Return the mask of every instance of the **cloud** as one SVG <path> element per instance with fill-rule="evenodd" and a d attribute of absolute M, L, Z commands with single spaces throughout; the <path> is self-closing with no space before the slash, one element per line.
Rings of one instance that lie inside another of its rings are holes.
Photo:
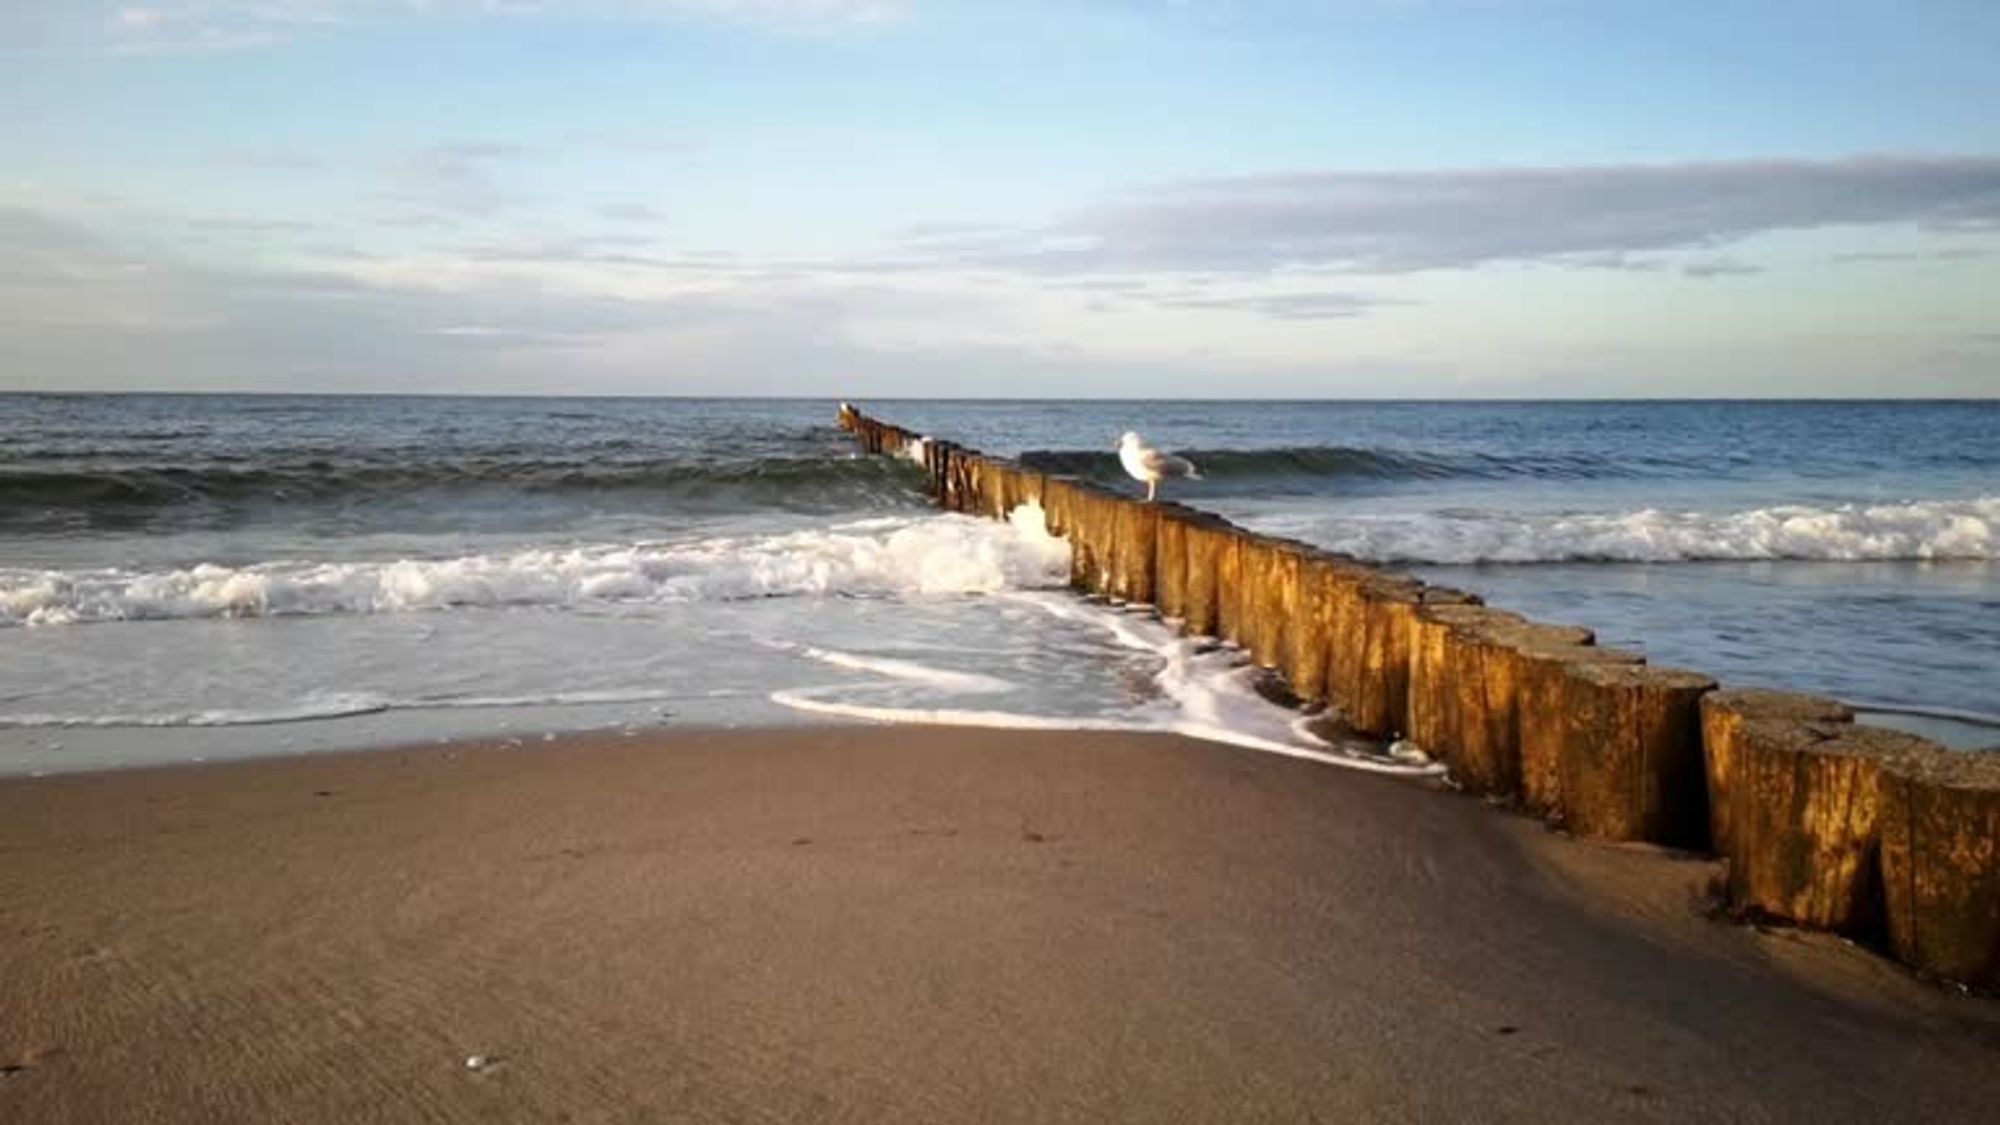
<path fill-rule="evenodd" d="M 592 237 L 440 261 L 335 256 L 289 266 L 217 267 L 100 236 L 72 214 L 0 201 L 0 341 L 13 361 L 0 376 L 42 389 L 143 388 L 398 391 L 545 391 L 582 386 L 659 393 L 809 392 L 830 365 L 849 371 L 904 371 L 907 390 L 935 385 L 936 369 L 913 356 L 906 328 L 977 317 L 981 299 L 829 276 L 785 276 L 729 262 L 665 259 L 642 268 L 621 265 Z M 990 355 L 1002 350 L 984 341 L 971 349 Z"/>
<path fill-rule="evenodd" d="M 1708 279 L 1717 277 L 1751 275 L 1763 272 L 1762 267 L 1731 258 L 1718 258 L 1694 261 L 1684 264 L 1680 271 L 1684 276 L 1700 279 Z"/>
<path fill-rule="evenodd" d="M 607 220 L 622 223 L 651 224 L 665 221 L 667 217 L 665 213 L 650 205 L 641 203 L 610 203 L 598 206 L 594 211 L 598 216 Z"/>
<path fill-rule="evenodd" d="M 1349 292 L 1307 292 L 1301 293 L 1166 296 L 1153 299 L 1155 304 L 1171 309 L 1232 311 L 1258 314 L 1272 319 L 1301 321 L 1350 318 L 1360 316 L 1377 307 L 1410 304 L 1403 300 Z"/>
<path fill-rule="evenodd" d="M 1676 281 L 1791 267 L 1771 243 L 1729 245 L 1764 231 L 1840 223 L 1899 224 L 1847 243 L 1896 253 L 1909 225 L 1951 229 L 1900 245 L 1966 258 L 1992 237 L 1962 234 L 1995 220 L 1994 160 L 1959 158 L 1229 177 L 1152 187 L 1024 229 L 955 223 L 904 229 L 870 253 L 775 255 L 699 252 L 660 226 L 640 193 L 522 208 L 509 181 L 582 140 L 567 137 L 520 144 L 473 138 L 323 161 L 390 177 L 378 222 L 438 228 L 426 233 L 352 231 L 354 216 L 160 211 L 20 187 L 29 203 L 12 207 L 0 188 L 0 345 L 16 358 L 13 378 L 50 386 L 486 391 L 577 388 L 715 393 L 808 390 L 829 371 L 865 373 L 869 387 L 936 393 L 936 371 L 986 373 L 956 386 L 1061 394 L 1087 384 L 1098 394 L 1150 385 L 1114 372 L 1163 371 L 1254 375 L 1258 392 L 1351 393 L 1362 384 L 1313 382 L 1331 356 L 1423 367 L 1421 393 L 1481 393 L 1508 368 L 1575 372 L 1581 347 L 1649 347 L 1633 333 L 1657 296 L 1677 303 L 1664 317 L 1731 313 L 1732 289 Z M 1817 324 L 1743 326 L 1726 342 L 1701 331 L 1661 349 L 1646 371 L 1671 374 L 1678 348 L 1711 347 L 1714 362 L 1750 357 L 1815 373 L 1833 355 L 1858 379 L 1935 345 L 1938 335 L 1885 308 L 1867 347 L 1848 355 L 1821 341 Z M 1960 386 L 1992 352 L 1967 343 L 1927 386 Z M 1555 268 L 1471 282 L 1443 271 L 1494 262 L 1538 262 Z M 1557 325 L 1534 319 L 1556 291 L 1579 302 Z M 1757 188 L 1770 177 L 1817 186 L 1776 201 Z M 1968 311 L 1954 330 L 1987 331 L 1991 317 Z M 1790 247 L 1822 263 L 1831 251 L 1816 240 Z M 1636 270 L 1629 282 L 1565 271 Z M 1237 244 L 1209 238 L 1212 225 L 1228 228 Z M 1479 373 L 1461 387 L 1452 369 Z"/>
<path fill-rule="evenodd" d="M 1132 271 L 1263 273 L 1288 268 L 1385 274 L 1525 261 L 1574 264 L 1599 255 L 1624 264 L 1626 255 L 1713 248 L 1766 232 L 1852 225 L 1916 224 L 1940 228 L 1985 229 L 2000 224 L 2000 156 L 1912 157 L 1883 156 L 1832 160 L 1784 160 L 1385 172 L 1326 171 L 1211 178 L 1164 184 L 1064 216 L 1040 229 L 911 240 L 918 250 L 968 264 L 1052 274 Z"/>
<path fill-rule="evenodd" d="M 333 384 L 386 390 L 473 383 L 508 363 L 528 363 L 548 349 L 583 350 L 634 333 L 675 331 L 727 318 L 728 310 L 700 300 L 638 301 L 612 296 L 551 294 L 534 285 L 499 279 L 457 288 L 370 281 L 358 275 L 367 263 L 354 261 L 346 274 L 327 267 L 240 269 L 205 266 L 164 253 L 123 250 L 67 217 L 30 207 L 0 206 L 0 336 L 41 386 L 144 385 L 282 389 Z"/>
<path fill-rule="evenodd" d="M 362 4 L 343 3 L 338 0 L 257 0 L 251 3 L 228 0 L 182 0 L 178 3 L 121 6 L 111 10 L 104 22 L 112 53 L 137 55 L 242 51 L 275 46 L 290 41 L 300 30 L 327 27 L 345 22 L 353 9 L 382 7 L 379 2 Z"/>
<path fill-rule="evenodd" d="M 121 31 L 133 32 L 153 30 L 172 21 L 174 17 L 168 10 L 156 8 L 125 7 L 116 11 L 112 18 L 113 25 Z"/>
<path fill-rule="evenodd" d="M 1992 257 L 1995 253 L 1991 248 L 1968 246 L 1952 246 L 1925 250 L 1880 250 L 1845 252 L 1832 255 L 1831 260 L 1837 263 L 1859 263 L 1974 260 Z"/>
<path fill-rule="evenodd" d="M 782 28 L 889 23 L 904 17 L 908 6 L 905 0 L 630 0 L 612 7 L 625 9 L 635 14 L 692 15 L 714 16 Z"/>
<path fill-rule="evenodd" d="M 1877 394 L 1891 374 L 1910 393 L 1991 395 L 1991 319 L 1973 310 L 1941 350 L 1937 333 L 1911 333 L 1890 320 L 1834 335 L 1812 328 L 1773 326 L 1746 340 L 1697 331 L 1648 341 L 1590 333 L 1518 338 L 1481 325 L 1479 311 L 1418 286 L 1421 341 L 1342 314 L 1388 302 L 1281 277 L 1267 296 L 1241 276 L 1214 279 L 871 274 L 681 253 L 647 266 L 619 265 L 612 236 L 560 236 L 495 254 L 328 256 L 252 266 L 204 266 L 158 249 L 159 242 L 108 236 L 119 225 L 99 207 L 0 199 L 0 349 L 11 357 L 0 383 L 27 389 L 696 394 L 1053 395 L 1078 394 L 1162 396 L 1246 393 L 1281 396 L 1364 395 L 1734 394 L 1798 390 L 1768 373 L 1809 371 L 1814 394 Z M 1318 323 L 1269 326 L 1226 314 L 1232 309 Z M 1082 310 L 1107 292 L 1122 306 L 1110 321 Z"/>
<path fill-rule="evenodd" d="M 671 19 L 704 19 L 781 32 L 810 31 L 891 24 L 906 15 L 907 0 L 469 0 L 176 0 L 168 3 L 110 6 L 86 5 L 101 12 L 100 28 L 111 53 L 129 55 L 235 52 L 286 45 L 307 34 L 346 28 L 394 26 L 420 20 L 465 19 L 575 19 L 626 22 Z"/>

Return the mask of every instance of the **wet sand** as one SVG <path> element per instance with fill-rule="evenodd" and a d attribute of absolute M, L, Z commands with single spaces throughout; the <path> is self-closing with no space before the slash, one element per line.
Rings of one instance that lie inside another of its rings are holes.
<path fill-rule="evenodd" d="M 1403 782 L 1169 737 L 847 727 L 390 751 L 0 782 L 0 1121 L 703 1121 L 1984 1121 L 2000 1103 L 2000 1006 L 1930 986 L 1841 941 L 1716 923 L 1702 913 L 1715 865 L 1647 850 L 1580 845 L 1470 800 Z"/>

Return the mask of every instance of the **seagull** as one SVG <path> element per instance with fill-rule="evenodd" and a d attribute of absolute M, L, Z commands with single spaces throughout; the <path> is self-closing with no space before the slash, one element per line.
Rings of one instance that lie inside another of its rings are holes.
<path fill-rule="evenodd" d="M 1155 449 L 1145 444 L 1136 432 L 1126 432 L 1119 443 L 1119 454 L 1122 465 L 1131 476 L 1147 484 L 1147 501 L 1155 501 L 1158 483 L 1167 477 L 1183 477 L 1191 479 L 1201 479 L 1196 467 L 1185 458 Z"/>

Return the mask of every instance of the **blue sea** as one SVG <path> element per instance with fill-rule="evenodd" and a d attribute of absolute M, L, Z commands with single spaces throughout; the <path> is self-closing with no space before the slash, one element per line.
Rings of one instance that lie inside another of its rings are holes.
<path fill-rule="evenodd" d="M 627 399 L 0 395 L 0 773 L 50 772 L 483 735 L 524 743 L 562 731 L 860 720 L 1179 730 L 1265 748 L 1325 752 L 1301 717 L 1265 700 L 1238 654 L 1179 639 L 1141 612 L 1082 601 L 1063 589 L 1067 551 L 1030 517 L 1002 523 L 934 512 L 912 463 L 862 456 L 834 425 L 835 401 Z M 1830 693 L 1967 748 L 2000 742 L 2000 472 L 2000 402 L 1703 402 L 1519 403 L 882 401 L 859 406 L 918 431 L 1129 489 L 1112 449 L 1126 429 L 1195 460 L 1204 476 L 1168 493 L 1248 525 L 1417 572 L 1541 619 L 1594 626 L 1602 639 L 1724 680 Z"/>

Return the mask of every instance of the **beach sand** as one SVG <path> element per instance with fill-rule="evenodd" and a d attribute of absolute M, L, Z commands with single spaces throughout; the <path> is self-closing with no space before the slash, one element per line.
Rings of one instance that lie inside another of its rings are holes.
<path fill-rule="evenodd" d="M 1713 864 L 1643 849 L 1593 847 L 1422 785 L 1162 736 L 846 727 L 571 739 L 523 749 L 476 744 L 0 782 L 0 1122 L 701 1121 L 994 1122 L 1483 1121 L 1990 1121 L 2000 1103 L 2000 1005 L 1932 987 L 1841 941 L 1720 923 L 1702 914 Z"/>

